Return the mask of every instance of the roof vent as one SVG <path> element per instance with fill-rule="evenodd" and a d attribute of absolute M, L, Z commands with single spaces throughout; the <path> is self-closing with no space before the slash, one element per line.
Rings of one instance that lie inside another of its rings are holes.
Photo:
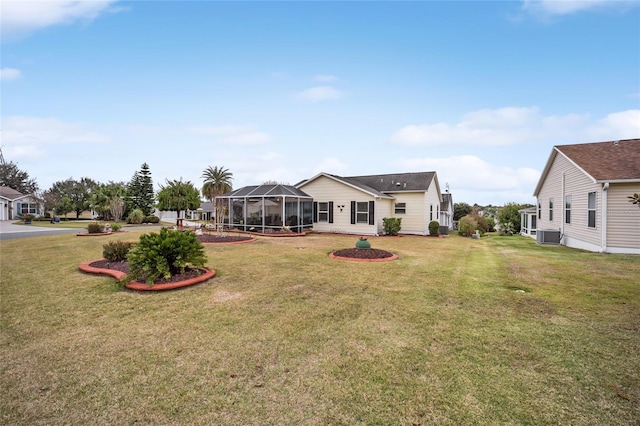
<path fill-rule="evenodd" d="M 404 184 L 404 188 L 406 188 L 406 181 Z"/>
<path fill-rule="evenodd" d="M 396 186 L 400 187 L 398 186 L 401 186 L 401 184 L 402 183 L 398 182 L 397 181 Z"/>
<path fill-rule="evenodd" d="M 615 146 L 619 146 L 619 140 L 615 140 L 614 142 L 613 140 L 613 145 Z"/>

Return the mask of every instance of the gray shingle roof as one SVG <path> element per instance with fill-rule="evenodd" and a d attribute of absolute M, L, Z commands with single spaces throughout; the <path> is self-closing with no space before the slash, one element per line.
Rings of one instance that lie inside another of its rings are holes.
<path fill-rule="evenodd" d="M 0 186 L 0 196 L 3 196 L 2 197 L 10 200 L 14 200 L 25 196 L 25 194 L 23 194 L 17 191 L 12 188 L 4 186 Z"/>

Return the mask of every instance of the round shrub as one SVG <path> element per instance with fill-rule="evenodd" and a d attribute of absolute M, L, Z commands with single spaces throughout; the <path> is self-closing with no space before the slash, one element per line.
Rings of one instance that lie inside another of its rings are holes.
<path fill-rule="evenodd" d="M 428 224 L 429 234 L 431 236 L 438 236 L 439 234 L 439 222 L 437 221 L 432 221 Z"/>
<path fill-rule="evenodd" d="M 122 227 L 122 224 L 118 223 L 114 223 L 110 225 L 112 231 L 115 232 L 119 231 Z"/>
<path fill-rule="evenodd" d="M 95 223 L 91 223 L 87 225 L 88 234 L 89 232 L 90 234 L 97 233 L 102 233 L 103 231 L 103 227 L 101 224 Z"/>
<path fill-rule="evenodd" d="M 397 236 L 401 228 L 401 224 L 402 218 L 383 218 L 383 228 L 386 235 Z"/>
<path fill-rule="evenodd" d="M 152 215 L 148 215 L 150 216 L 145 216 L 142 223 L 156 224 L 160 222 L 160 218 L 158 216 Z"/>
<path fill-rule="evenodd" d="M 207 261 L 204 246 L 193 232 L 170 231 L 164 228 L 158 233 L 143 234 L 138 242 L 129 252 L 127 257 L 131 271 L 131 278 L 138 280 L 143 280 L 152 285 L 157 278 L 169 278 L 173 275 L 181 273 L 188 267 L 203 267 Z"/>

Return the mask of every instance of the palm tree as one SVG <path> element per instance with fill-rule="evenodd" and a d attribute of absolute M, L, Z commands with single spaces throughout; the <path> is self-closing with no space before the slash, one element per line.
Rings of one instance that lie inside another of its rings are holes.
<path fill-rule="evenodd" d="M 204 170 L 202 177 L 204 180 L 202 191 L 203 196 L 215 205 L 215 218 L 216 228 L 219 229 L 222 224 L 225 208 L 223 200 L 217 199 L 217 197 L 231 191 L 232 187 L 231 181 L 233 180 L 233 175 L 229 170 L 222 167 L 212 167 L 210 166 Z"/>

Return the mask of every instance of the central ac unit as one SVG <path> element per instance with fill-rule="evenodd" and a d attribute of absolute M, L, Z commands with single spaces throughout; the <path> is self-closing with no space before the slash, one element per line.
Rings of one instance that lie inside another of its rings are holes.
<path fill-rule="evenodd" d="M 536 230 L 536 239 L 538 244 L 560 244 L 561 235 L 560 230 L 546 229 L 548 230 L 541 229 Z"/>

